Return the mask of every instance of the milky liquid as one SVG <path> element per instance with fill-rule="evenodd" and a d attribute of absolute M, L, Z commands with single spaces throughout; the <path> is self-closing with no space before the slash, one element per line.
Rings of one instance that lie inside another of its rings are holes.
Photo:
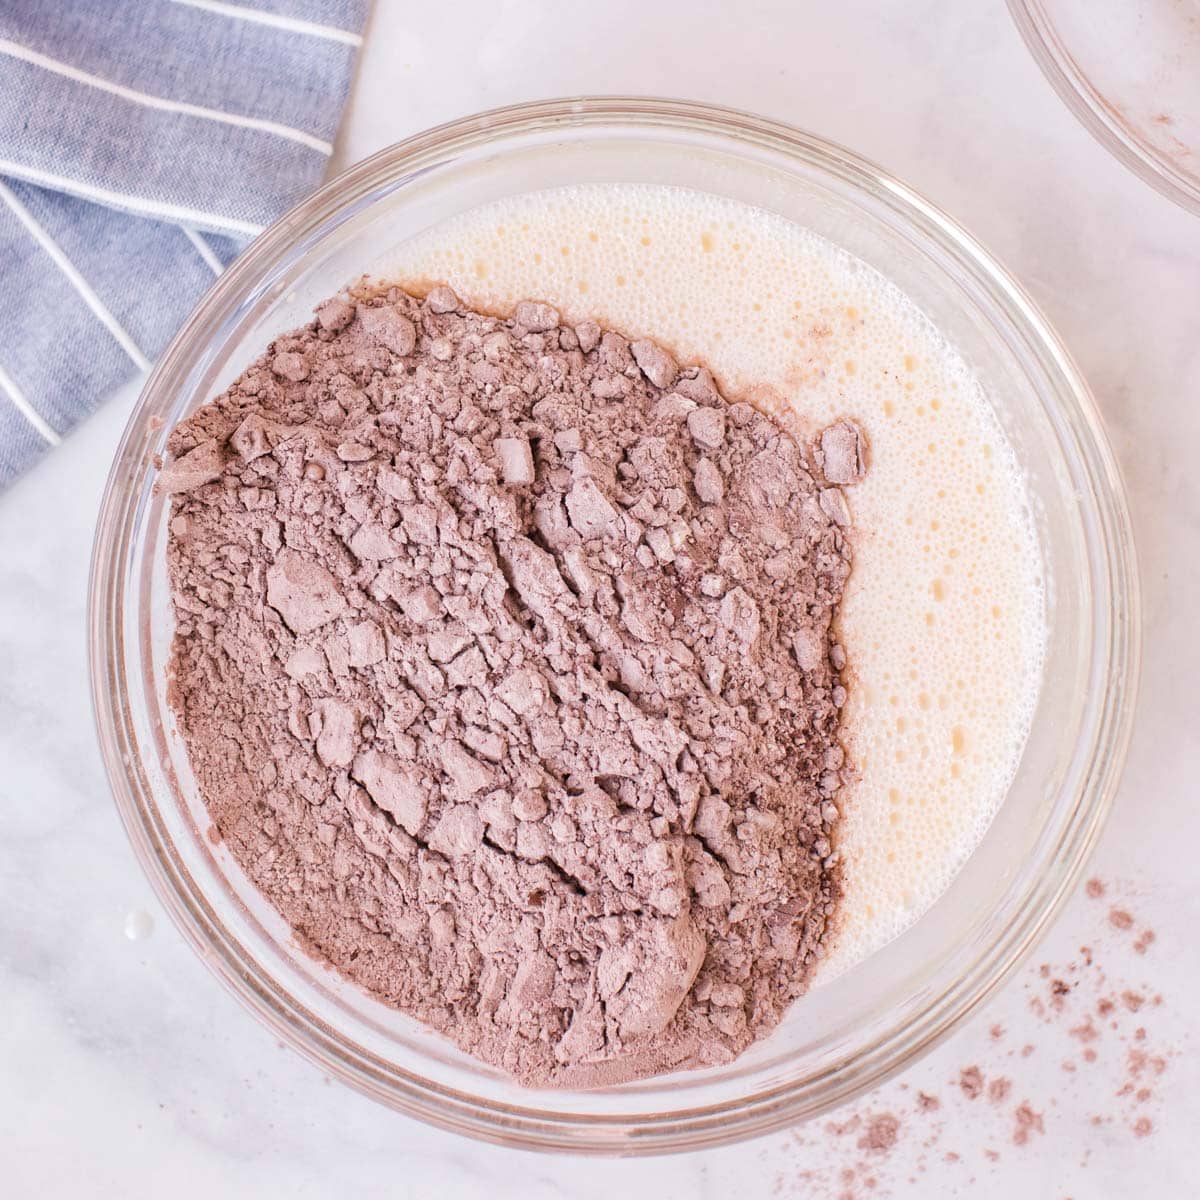
<path fill-rule="evenodd" d="M 472 306 L 505 311 L 522 298 L 549 300 L 569 322 L 591 317 L 632 337 L 653 336 L 685 362 L 706 362 L 729 397 L 743 396 L 768 407 L 790 403 L 814 426 L 845 414 L 862 423 L 871 445 L 869 476 L 848 493 L 855 526 L 853 570 L 841 606 L 841 634 L 849 659 L 850 698 L 844 711 L 843 740 L 859 776 L 842 790 L 839 838 L 845 890 L 841 921 L 821 974 L 828 979 L 885 944 L 931 905 L 976 847 L 1007 792 L 1036 702 L 1045 634 L 1041 564 L 1021 474 L 981 388 L 958 355 L 898 288 L 850 255 L 779 216 L 708 194 L 648 185 L 590 185 L 520 196 L 473 210 L 407 242 L 380 273 L 418 287 L 445 280 Z"/>

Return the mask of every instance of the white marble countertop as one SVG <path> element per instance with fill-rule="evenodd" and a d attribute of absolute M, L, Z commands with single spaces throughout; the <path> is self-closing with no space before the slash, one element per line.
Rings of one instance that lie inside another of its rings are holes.
<path fill-rule="evenodd" d="M 1200 826 L 1195 678 L 1200 674 L 1200 484 L 1193 460 L 1200 437 L 1200 223 L 1133 178 L 1081 129 L 1044 82 L 999 3 L 935 4 L 928 0 L 685 2 L 470 0 L 439 6 L 379 0 L 354 101 L 338 151 L 339 166 L 433 123 L 511 101 L 590 91 L 659 93 L 720 101 L 800 124 L 875 159 L 956 216 L 1022 278 L 1064 336 L 1093 385 L 1127 477 L 1137 530 L 1146 612 L 1143 699 L 1126 779 L 1092 871 L 1107 892 L 1075 897 L 1030 966 L 950 1041 L 880 1093 L 818 1125 L 733 1148 L 668 1159 L 595 1162 L 518 1154 L 471 1143 L 404 1119 L 335 1084 L 280 1045 L 218 986 L 165 919 L 129 851 L 109 795 L 93 736 L 85 663 L 85 585 L 93 524 L 106 471 L 136 389 L 128 389 L 0 501 L 0 1151 L 6 1196 L 337 1196 L 583 1198 L 821 1197 L 1014 1196 L 1035 1200 L 1195 1195 L 1200 1168 L 1200 1074 L 1190 1036 L 1200 898 L 1195 862 Z M 887 1134 L 881 1113 L 897 1118 L 895 1146 L 872 1149 L 868 1131 Z M 970 1100 L 959 1079 L 976 1065 L 984 1093 Z"/>

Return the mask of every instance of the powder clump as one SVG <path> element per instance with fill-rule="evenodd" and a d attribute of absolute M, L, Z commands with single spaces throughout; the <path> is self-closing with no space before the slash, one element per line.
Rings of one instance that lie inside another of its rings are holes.
<path fill-rule="evenodd" d="M 201 793 L 221 839 L 309 950 L 376 995 L 529 1085 L 583 1087 L 727 1061 L 774 1026 L 806 985 L 837 912 L 836 798 L 848 768 L 838 738 L 845 655 L 830 626 L 850 569 L 845 485 L 860 479 L 866 463 L 863 433 L 847 421 L 807 442 L 746 404 L 728 404 L 706 369 L 682 366 L 663 348 L 594 326 L 564 327 L 550 304 L 523 302 L 508 321 L 468 311 L 442 286 L 422 301 L 397 289 L 346 293 L 321 305 L 312 324 L 280 339 L 226 392 L 173 431 L 162 487 L 174 497 L 168 563 L 176 620 L 169 694 Z"/>

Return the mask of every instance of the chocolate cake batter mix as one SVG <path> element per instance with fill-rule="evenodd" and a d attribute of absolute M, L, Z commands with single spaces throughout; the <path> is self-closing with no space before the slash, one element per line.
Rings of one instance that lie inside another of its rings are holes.
<path fill-rule="evenodd" d="M 837 737 L 845 656 L 830 627 L 849 569 L 847 486 L 866 469 L 862 433 L 843 421 L 807 444 L 746 404 L 727 403 L 704 368 L 680 367 L 665 349 L 587 324 L 563 328 L 553 307 L 528 301 L 508 321 L 466 311 L 446 287 L 420 300 L 399 291 L 334 298 L 172 433 L 160 487 L 174 495 L 167 557 L 177 622 L 169 694 L 207 810 L 234 857 L 310 950 L 373 993 L 529 1085 L 584 1087 L 726 1061 L 771 1029 L 804 988 L 837 911 L 838 873 L 833 837 L 845 758 Z"/>

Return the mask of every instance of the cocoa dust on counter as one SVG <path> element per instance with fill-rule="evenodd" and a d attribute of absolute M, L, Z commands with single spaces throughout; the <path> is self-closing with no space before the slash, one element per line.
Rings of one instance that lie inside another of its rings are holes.
<path fill-rule="evenodd" d="M 807 984 L 840 896 L 833 838 L 845 761 L 838 737 L 845 657 L 830 628 L 850 568 L 848 486 L 865 471 L 865 441 L 852 422 L 839 422 L 808 443 L 746 404 L 726 402 L 706 369 L 680 366 L 663 348 L 585 323 L 568 328 L 548 304 L 522 302 L 509 321 L 468 311 L 445 286 L 420 300 L 399 290 L 335 297 L 172 433 L 159 487 L 174 496 L 167 559 L 177 622 L 169 692 L 201 793 L 220 839 L 313 955 L 525 1084 L 583 1087 L 727 1061 L 774 1026 Z M 872 1146 L 895 1138 L 884 1122 L 865 1135 Z"/>
<path fill-rule="evenodd" d="M 796 1129 L 775 1182 L 774 1195 L 807 1200 L 881 1200 L 898 1195 L 969 1194 L 981 1174 L 1002 1171 L 1006 1156 L 1036 1153 L 1039 1147 L 1085 1144 L 1078 1166 L 1087 1168 L 1091 1154 L 1083 1129 L 1097 1131 L 1104 1144 L 1122 1135 L 1138 1145 L 1155 1134 L 1155 1117 L 1163 1104 L 1159 1083 L 1178 1051 L 1155 1025 L 1164 998 L 1147 985 L 1130 981 L 1129 968 L 1140 969 L 1154 936 L 1125 904 L 1115 909 L 1122 918 L 1113 922 L 1110 911 L 1097 904 L 1092 920 L 1096 939 L 1067 962 L 1027 967 L 1023 984 L 999 999 L 1013 1018 L 979 1030 L 971 1041 L 979 1057 L 940 1081 L 931 1061 L 917 1066 L 903 1082 L 888 1085 L 835 1118 Z M 1094 877 L 1082 889 L 1089 902 L 1102 900 L 1117 888 Z M 1046 1065 L 1061 1074 L 1062 1088 L 1046 1090 Z M 871 1136 L 879 1129 L 892 1131 L 893 1136 Z"/>

